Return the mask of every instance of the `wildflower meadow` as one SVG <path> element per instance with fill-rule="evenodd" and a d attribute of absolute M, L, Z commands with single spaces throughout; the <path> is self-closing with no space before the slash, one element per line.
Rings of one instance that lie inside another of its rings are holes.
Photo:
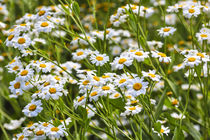
<path fill-rule="evenodd" d="M 210 6 L 210 0 L 0 0 L 0 140 L 210 140 Z"/>

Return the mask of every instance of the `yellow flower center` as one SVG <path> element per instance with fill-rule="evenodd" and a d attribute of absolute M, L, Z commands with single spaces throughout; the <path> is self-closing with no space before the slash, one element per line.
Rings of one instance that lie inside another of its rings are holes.
<path fill-rule="evenodd" d="M 118 82 L 121 84 L 125 82 L 126 80 L 127 79 L 122 79 Z"/>
<path fill-rule="evenodd" d="M 208 35 L 206 34 L 201 34 L 200 36 L 204 38 L 208 37 Z"/>
<path fill-rule="evenodd" d="M 170 30 L 170 28 L 164 28 L 163 31 L 165 32 L 169 32 Z"/>
<path fill-rule="evenodd" d="M 95 96 L 99 93 L 96 92 L 93 92 L 89 95 L 94 96 Z"/>
<path fill-rule="evenodd" d="M 138 90 L 140 90 L 142 88 L 142 84 L 140 83 L 136 83 L 133 85 L 133 89 Z"/>
<path fill-rule="evenodd" d="M 166 57 L 166 54 L 164 53 L 159 52 L 158 55 L 160 55 L 162 57 Z"/>
<path fill-rule="evenodd" d="M 124 58 L 120 58 L 118 62 L 120 63 L 118 64 L 122 64 L 126 61 L 128 60 Z"/>
<path fill-rule="evenodd" d="M 40 136 L 44 134 L 44 131 L 42 130 L 40 130 L 35 133 L 37 134 L 35 135 Z"/>
<path fill-rule="evenodd" d="M 17 139 L 19 140 L 23 140 L 24 139 L 24 135 L 22 135 Z"/>
<path fill-rule="evenodd" d="M 14 88 L 17 89 L 21 88 L 20 87 L 20 82 L 18 82 L 14 84 Z"/>
<path fill-rule="evenodd" d="M 40 10 L 42 11 L 39 11 L 38 15 L 41 16 L 45 14 L 46 12 L 44 10 Z"/>
<path fill-rule="evenodd" d="M 56 92 L 56 88 L 50 88 L 49 91 L 51 94 L 55 94 Z"/>
<path fill-rule="evenodd" d="M 197 56 L 199 56 L 203 58 L 206 57 L 201 53 L 197 53 Z"/>
<path fill-rule="evenodd" d="M 19 74 L 22 76 L 26 76 L 28 74 L 28 70 L 24 70 Z"/>
<path fill-rule="evenodd" d="M 97 81 L 100 81 L 100 78 L 96 76 L 94 76 L 93 79 Z"/>
<path fill-rule="evenodd" d="M 50 124 L 48 123 L 46 123 L 46 122 L 42 124 L 45 128 L 46 127 Z"/>
<path fill-rule="evenodd" d="M 13 70 L 15 70 L 15 71 L 19 69 L 19 66 L 15 66 L 14 68 L 13 66 Z"/>
<path fill-rule="evenodd" d="M 95 58 L 99 61 L 102 61 L 103 59 L 103 57 L 102 56 L 98 56 Z"/>
<path fill-rule="evenodd" d="M 139 101 L 135 100 L 130 102 L 132 103 L 130 104 L 135 104 Z"/>
<path fill-rule="evenodd" d="M 46 68 L 46 64 L 40 64 L 41 69 L 42 68 Z"/>
<path fill-rule="evenodd" d="M 172 102 L 173 105 L 177 105 L 178 104 L 178 100 L 176 99 L 175 98 Z"/>
<path fill-rule="evenodd" d="M 57 76 L 54 77 L 54 78 L 59 81 L 62 80 Z"/>
<path fill-rule="evenodd" d="M 153 78 L 157 77 L 154 75 L 156 74 L 149 73 L 148 75 Z"/>
<path fill-rule="evenodd" d="M 91 82 L 89 80 L 85 80 L 84 82 L 83 80 L 83 85 L 86 85 Z"/>
<path fill-rule="evenodd" d="M 136 107 L 129 107 L 129 110 L 136 110 Z"/>
<path fill-rule="evenodd" d="M 109 90 L 111 88 L 108 86 L 103 86 L 102 89 L 105 90 Z"/>
<path fill-rule="evenodd" d="M 189 9 L 189 11 L 188 9 L 189 13 L 194 13 L 196 11 L 193 9 Z"/>
<path fill-rule="evenodd" d="M 189 62 L 193 62 L 197 59 L 193 57 L 189 57 L 188 60 Z"/>
<path fill-rule="evenodd" d="M 84 52 L 80 51 L 81 52 L 77 52 L 77 56 L 80 56 L 84 54 Z"/>
<path fill-rule="evenodd" d="M 78 102 L 82 101 L 82 100 L 86 97 L 82 96 L 78 99 Z"/>
<path fill-rule="evenodd" d="M 41 27 L 47 27 L 49 24 L 46 22 L 42 22 L 41 25 Z"/>
<path fill-rule="evenodd" d="M 120 96 L 119 92 L 118 94 L 117 92 L 114 96 L 115 98 Z"/>
<path fill-rule="evenodd" d="M 24 44 L 26 42 L 25 38 L 19 38 L 18 41 L 19 44 Z"/>
<path fill-rule="evenodd" d="M 160 133 L 163 133 L 164 131 L 161 127 Z"/>
<path fill-rule="evenodd" d="M 136 52 L 135 55 L 142 56 L 144 54 L 141 52 Z"/>
<path fill-rule="evenodd" d="M 51 131 L 55 132 L 59 131 L 59 128 L 57 127 L 53 127 L 52 126 Z"/>
<path fill-rule="evenodd" d="M 29 111 L 34 111 L 35 110 L 37 106 L 34 104 L 33 104 L 29 106 Z"/>
<path fill-rule="evenodd" d="M 50 85 L 50 82 L 45 82 L 44 85 L 45 88 L 47 86 Z"/>
<path fill-rule="evenodd" d="M 8 38 L 9 42 L 10 41 L 14 38 L 14 35 L 9 35 Z"/>

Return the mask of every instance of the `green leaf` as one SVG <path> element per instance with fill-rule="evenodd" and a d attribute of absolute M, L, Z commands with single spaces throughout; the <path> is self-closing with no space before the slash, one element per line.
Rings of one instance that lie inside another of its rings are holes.
<path fill-rule="evenodd" d="M 190 122 L 185 122 L 185 126 L 186 126 L 190 134 L 194 139 L 195 140 L 201 140 L 202 138 L 201 134 L 198 132 Z"/>
<path fill-rule="evenodd" d="M 176 127 L 175 130 L 172 140 L 184 140 L 184 135 L 182 131 L 179 127 Z"/>
<path fill-rule="evenodd" d="M 80 13 L 80 8 L 78 3 L 76 2 L 75 1 L 72 5 L 73 12 L 77 15 L 81 14 Z"/>
<path fill-rule="evenodd" d="M 122 111 L 124 110 L 125 103 L 123 102 L 121 98 L 117 98 L 119 99 L 109 99 L 110 101 L 110 103 L 114 108 L 119 109 Z"/>
<path fill-rule="evenodd" d="M 161 124 L 162 123 L 158 122 L 154 124 L 154 130 L 158 132 L 162 131 L 161 130 Z"/>
<path fill-rule="evenodd" d="M 162 95 L 158 104 L 157 107 L 155 114 L 155 118 L 158 119 L 159 115 L 161 114 L 164 103 L 166 96 L 167 87 L 162 94 Z"/>

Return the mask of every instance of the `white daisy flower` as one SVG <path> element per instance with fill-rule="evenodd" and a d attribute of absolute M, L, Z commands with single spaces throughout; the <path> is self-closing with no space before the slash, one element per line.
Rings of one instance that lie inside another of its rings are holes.
<path fill-rule="evenodd" d="M 160 52 L 156 51 L 152 51 L 152 57 L 157 58 L 159 58 L 159 61 L 164 63 L 168 63 L 172 61 L 171 60 L 169 56 L 168 58 L 165 53 Z"/>
<path fill-rule="evenodd" d="M 180 118 L 185 119 L 185 115 L 184 114 L 182 118 L 182 114 L 178 114 L 174 112 L 171 114 L 171 118 L 172 117 L 176 119 L 182 119 Z"/>
<path fill-rule="evenodd" d="M 111 62 L 112 68 L 112 69 L 117 70 L 115 69 L 119 69 L 119 70 L 124 68 L 124 65 L 128 66 L 132 65 L 133 60 L 129 57 L 127 56 L 119 56 L 121 57 L 116 57 L 112 63 Z"/>
<path fill-rule="evenodd" d="M 155 131 L 154 128 L 152 128 L 153 132 L 158 134 L 159 137 L 161 137 L 161 135 L 165 134 L 165 135 L 169 136 L 167 135 L 171 132 L 170 131 L 169 127 L 165 127 L 162 125 L 161 124 L 161 128 L 160 132 Z"/>
<path fill-rule="evenodd" d="M 135 105 L 137 106 L 125 106 L 125 110 L 126 108 L 125 112 L 121 113 L 120 116 L 125 116 L 139 114 L 137 113 L 141 112 L 142 108 L 140 105 Z"/>
<path fill-rule="evenodd" d="M 25 108 L 21 111 L 28 117 L 35 117 L 44 109 L 40 106 L 42 105 L 41 100 L 36 100 L 38 101 L 32 100 L 31 103 L 30 103 L 24 107 Z"/>
<path fill-rule="evenodd" d="M 141 79 L 138 77 L 134 79 L 130 79 L 128 83 L 128 86 L 127 86 L 129 94 L 133 95 L 135 97 L 140 96 L 138 95 L 142 94 L 144 95 L 146 92 L 146 90 L 148 86 L 148 82 L 143 82 L 143 81 L 142 77 Z"/>
<path fill-rule="evenodd" d="M 85 104 L 86 102 L 86 95 L 81 96 L 76 97 L 75 101 L 74 99 L 74 107 L 77 108 L 79 106 L 81 106 Z"/>
<path fill-rule="evenodd" d="M 23 122 L 24 122 L 26 118 L 24 117 L 23 117 L 18 120 L 11 120 L 10 123 L 4 123 L 3 127 L 4 126 L 7 130 L 14 130 L 20 127 Z"/>
<path fill-rule="evenodd" d="M 201 14 L 200 9 L 199 7 L 195 6 L 189 6 L 183 9 L 183 15 L 187 18 L 191 18 L 192 16 L 196 17 Z"/>
<path fill-rule="evenodd" d="M 42 127 L 38 126 L 38 127 L 34 129 L 34 135 L 33 140 L 45 140 L 46 139 L 46 135 L 44 134 L 46 134 L 46 130 Z"/>
<path fill-rule="evenodd" d="M 34 75 L 34 71 L 28 67 L 27 67 L 24 69 L 20 70 L 19 74 L 18 72 L 18 76 L 17 79 L 23 81 L 29 81 L 32 77 Z"/>
<path fill-rule="evenodd" d="M 100 54 L 98 53 L 100 52 L 97 51 L 93 52 L 93 53 L 90 57 L 90 59 L 93 65 L 94 64 L 97 66 L 102 66 L 109 61 L 109 56 L 108 56 L 105 54 Z"/>
<path fill-rule="evenodd" d="M 88 50 L 78 49 L 77 48 L 76 52 L 72 53 L 73 57 L 73 59 L 79 61 L 83 59 L 87 58 L 87 57 L 89 54 L 90 53 L 86 51 Z"/>
<path fill-rule="evenodd" d="M 179 64 L 174 66 L 173 65 L 173 69 L 176 73 L 177 72 L 182 69 L 184 69 L 185 65 L 182 63 Z"/>
<path fill-rule="evenodd" d="M 200 56 L 194 55 L 186 55 L 186 59 L 185 57 L 184 62 L 185 66 L 190 66 L 191 67 L 198 66 L 201 62 Z"/>
<path fill-rule="evenodd" d="M 156 30 L 158 31 L 160 36 L 165 37 L 171 35 L 173 35 L 176 30 L 174 27 L 163 27 L 163 28 Z"/>
<path fill-rule="evenodd" d="M 155 74 L 157 72 L 154 70 L 149 70 L 149 72 L 142 71 L 143 77 L 148 77 L 154 81 L 160 81 L 160 77 L 161 78 L 159 75 Z"/>
<path fill-rule="evenodd" d="M 36 23 L 35 26 L 35 31 L 49 33 L 47 32 L 51 32 L 54 27 L 54 24 L 52 22 L 48 21 L 40 21 Z"/>
<path fill-rule="evenodd" d="M 57 127 L 56 127 L 52 125 L 51 125 L 47 128 L 46 133 L 46 135 L 51 139 L 58 139 L 62 137 L 69 135 L 68 134 L 65 129 L 64 125 L 60 125 Z"/>
<path fill-rule="evenodd" d="M 86 109 L 85 106 L 84 104 L 83 106 L 86 110 L 87 112 L 87 117 L 90 118 L 94 116 L 96 111 L 96 108 L 92 107 L 94 106 L 90 104 L 87 104 Z M 94 113 L 94 111 L 95 111 L 95 112 Z"/>
<path fill-rule="evenodd" d="M 138 61 L 139 62 L 144 61 L 144 59 L 150 57 L 148 56 L 149 52 L 139 51 L 141 50 L 137 50 L 135 51 L 134 51 L 130 53 L 131 57 L 132 57 Z"/>
<path fill-rule="evenodd" d="M 60 96 L 61 97 L 63 95 L 62 90 L 63 92 L 63 86 L 59 84 L 53 84 L 55 85 L 50 85 L 44 88 L 43 90 L 42 97 L 40 93 L 40 95 L 42 99 L 50 100 L 49 99 L 51 98 L 55 100 L 58 100 Z"/>
<path fill-rule="evenodd" d="M 32 43 L 31 40 L 28 35 L 25 34 L 25 35 L 14 38 L 14 46 L 12 47 L 17 48 L 20 50 L 24 50 L 24 49 L 29 47 L 31 44 Z"/>

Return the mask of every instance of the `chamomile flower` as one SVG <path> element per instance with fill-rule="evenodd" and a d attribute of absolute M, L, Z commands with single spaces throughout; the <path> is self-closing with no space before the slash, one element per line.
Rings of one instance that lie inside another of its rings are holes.
<path fill-rule="evenodd" d="M 24 122 L 26 118 L 24 117 L 23 117 L 18 120 L 11 120 L 10 123 L 4 123 L 4 127 L 8 130 L 14 130 L 20 127 L 23 122 Z"/>
<path fill-rule="evenodd" d="M 186 66 L 182 63 L 179 64 L 174 66 L 173 65 L 173 69 L 176 73 L 177 72 L 185 67 Z"/>
<path fill-rule="evenodd" d="M 170 36 L 168 35 L 173 35 L 176 30 L 174 27 L 163 27 L 163 28 L 156 30 L 158 31 L 160 36 L 165 37 Z"/>
<path fill-rule="evenodd" d="M 185 115 L 175 113 L 174 111 L 171 115 L 171 117 L 175 118 L 176 119 L 182 119 L 180 118 L 185 119 Z"/>
<path fill-rule="evenodd" d="M 29 47 L 31 44 L 32 43 L 31 40 L 28 35 L 25 34 L 25 35 L 14 38 L 14 46 L 12 47 L 17 48 L 20 50 L 24 50 L 24 49 Z"/>
<path fill-rule="evenodd" d="M 105 54 L 99 54 L 99 52 L 97 52 L 93 53 L 90 57 L 90 59 L 93 65 L 94 64 L 97 66 L 102 66 L 109 61 L 109 56 L 108 56 Z"/>
<path fill-rule="evenodd" d="M 95 114 L 96 108 L 92 107 L 94 106 L 90 104 L 87 104 L 86 109 L 84 105 L 82 106 L 85 108 L 87 112 L 87 117 L 90 118 L 94 116 Z"/>
<path fill-rule="evenodd" d="M 160 81 L 160 77 L 161 78 L 159 75 L 155 74 L 157 72 L 154 70 L 149 70 L 149 72 L 142 71 L 143 77 L 149 77 L 151 80 L 156 81 Z"/>
<path fill-rule="evenodd" d="M 50 63 L 48 63 L 44 61 L 38 61 L 36 64 L 36 71 L 38 72 L 42 71 L 40 72 L 46 73 L 51 71 Z"/>
<path fill-rule="evenodd" d="M 128 77 L 126 74 L 121 74 L 123 75 L 117 77 L 117 79 L 116 77 L 114 82 L 117 86 L 118 84 L 118 87 L 123 88 L 127 86 L 129 78 Z"/>
<path fill-rule="evenodd" d="M 36 23 L 35 26 L 35 31 L 49 33 L 47 32 L 52 32 L 50 31 L 54 28 L 54 24 L 52 22 L 48 21 L 40 21 Z"/>
<path fill-rule="evenodd" d="M 195 6 L 189 6 L 183 9 L 183 15 L 187 18 L 191 18 L 192 16 L 196 17 L 201 14 L 200 9 L 199 7 Z"/>
<path fill-rule="evenodd" d="M 153 127 L 154 134 L 155 133 L 157 133 L 159 137 L 162 137 L 160 136 L 164 134 L 168 136 L 168 133 L 170 133 L 170 129 L 169 128 L 162 125 L 161 126 L 160 132 L 155 131 Z"/>
<path fill-rule="evenodd" d="M 29 138 L 25 135 L 22 133 L 20 133 L 16 135 L 17 139 L 18 140 L 29 140 Z"/>
<path fill-rule="evenodd" d="M 77 108 L 79 106 L 81 106 L 85 104 L 86 103 L 86 99 L 85 95 L 81 96 L 76 97 L 75 101 L 74 99 L 74 107 Z"/>
<path fill-rule="evenodd" d="M 142 107 L 139 105 L 135 105 L 137 106 L 125 106 L 125 110 L 126 108 L 125 112 L 121 113 L 120 116 L 127 116 L 132 115 L 132 116 L 139 113 L 140 111 L 141 113 Z"/>
<path fill-rule="evenodd" d="M 127 88 L 128 88 L 128 92 L 135 97 L 140 96 L 138 95 L 142 94 L 144 95 L 146 92 L 146 90 L 148 86 L 148 82 L 143 82 L 143 79 L 141 79 L 138 77 L 134 79 L 131 79 L 129 80 Z"/>
<path fill-rule="evenodd" d="M 92 90 L 89 95 L 89 100 L 91 101 L 95 100 L 93 101 L 97 101 L 100 96 L 100 92 L 99 94 L 98 90 Z"/>
<path fill-rule="evenodd" d="M 122 96 L 119 92 L 115 92 L 115 93 L 110 94 L 109 98 L 112 99 L 116 99 L 122 97 Z"/>
<path fill-rule="evenodd" d="M 61 97 L 63 95 L 62 90 L 63 92 L 63 86 L 59 84 L 54 84 L 56 85 L 50 85 L 43 89 L 43 96 L 41 98 L 48 100 L 51 98 L 55 100 L 58 100 L 60 96 Z"/>
<path fill-rule="evenodd" d="M 196 38 L 197 36 L 198 40 L 202 41 L 205 40 L 210 40 L 210 29 L 206 28 L 202 28 L 199 33 L 196 33 Z"/>
<path fill-rule="evenodd" d="M 133 57 L 135 59 L 139 62 L 144 61 L 144 59 L 150 57 L 148 56 L 149 52 L 139 51 L 141 50 L 137 50 L 132 52 L 131 53 L 131 57 Z"/>
<path fill-rule="evenodd" d="M 73 59 L 79 61 L 83 59 L 87 58 L 87 57 L 89 53 L 87 50 L 79 49 L 77 50 L 75 51 L 77 52 L 72 53 L 73 57 Z"/>
<path fill-rule="evenodd" d="M 115 70 L 118 69 L 120 70 L 124 68 L 124 64 L 125 66 L 129 66 L 132 65 L 133 60 L 129 57 L 127 56 L 119 56 L 121 57 L 116 57 L 112 63 L 111 62 L 112 68 L 113 69 Z"/>
<path fill-rule="evenodd" d="M 46 133 L 46 135 L 51 139 L 58 139 L 65 136 L 66 135 L 67 137 L 68 134 L 65 130 L 65 129 L 64 125 L 60 125 L 56 127 L 56 126 L 51 125 L 47 128 Z"/>
<path fill-rule="evenodd" d="M 45 140 L 46 139 L 46 135 L 44 134 L 46 134 L 46 130 L 42 127 L 38 126 L 38 127 L 34 129 L 34 136 L 33 140 Z"/>
<path fill-rule="evenodd" d="M 110 83 L 106 85 L 102 85 L 99 90 L 100 90 L 100 94 L 106 96 L 108 96 L 106 95 L 114 92 L 115 92 L 115 88 L 113 84 Z"/>
<path fill-rule="evenodd" d="M 23 81 L 27 81 L 31 79 L 34 74 L 34 73 L 33 69 L 32 69 L 28 67 L 27 67 L 24 69 L 20 70 L 19 74 L 18 72 L 18 76 L 17 79 Z"/>
<path fill-rule="evenodd" d="M 156 51 L 152 51 L 152 57 L 157 58 L 159 58 L 159 61 L 165 63 L 169 63 L 171 61 L 170 57 L 167 57 L 165 53 L 160 52 Z"/>
<path fill-rule="evenodd" d="M 184 62 L 185 66 L 189 66 L 192 67 L 197 66 L 201 63 L 200 56 L 194 55 L 187 55 L 185 59 L 184 58 Z"/>
<path fill-rule="evenodd" d="M 38 101 L 32 100 L 31 103 L 30 103 L 24 107 L 25 108 L 21 111 L 28 117 L 35 117 L 44 109 L 40 106 L 42 105 L 41 100 L 36 100 Z"/>

